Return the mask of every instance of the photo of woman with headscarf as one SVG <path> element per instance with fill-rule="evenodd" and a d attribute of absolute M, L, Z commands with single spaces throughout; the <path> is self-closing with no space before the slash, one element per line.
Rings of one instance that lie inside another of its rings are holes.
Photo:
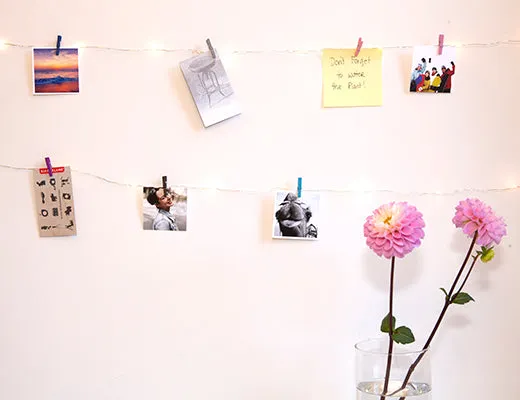
<path fill-rule="evenodd" d="M 275 194 L 273 226 L 273 238 L 311 240 L 317 240 L 318 236 L 319 210 L 319 194 L 307 195 L 299 199 L 296 194 L 291 192 L 279 192 Z"/>

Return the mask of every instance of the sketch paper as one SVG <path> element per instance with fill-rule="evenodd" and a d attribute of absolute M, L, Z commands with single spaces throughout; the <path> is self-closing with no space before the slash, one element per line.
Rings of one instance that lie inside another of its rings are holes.
<path fill-rule="evenodd" d="M 241 112 L 237 99 L 218 53 L 216 53 L 216 58 L 213 58 L 210 52 L 204 52 L 180 63 L 181 70 L 186 81 L 205 128 L 240 114 Z"/>

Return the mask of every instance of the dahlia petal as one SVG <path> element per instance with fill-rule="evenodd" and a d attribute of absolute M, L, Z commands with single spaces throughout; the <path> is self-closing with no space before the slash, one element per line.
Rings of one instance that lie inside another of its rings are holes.
<path fill-rule="evenodd" d="M 474 235 L 475 231 L 477 232 L 477 245 L 490 246 L 493 242 L 497 244 L 501 241 L 502 237 L 506 235 L 506 225 L 502 217 L 497 217 L 491 207 L 487 205 L 478 199 L 467 199 L 462 201 L 455 207 L 456 213 L 452 221 L 457 228 L 462 228 L 464 233 L 470 237 Z"/>
<path fill-rule="evenodd" d="M 378 256 L 382 255 L 387 258 L 396 257 L 403 257 L 421 244 L 421 241 L 424 237 L 424 232 L 422 228 L 425 226 L 422 215 L 415 207 L 404 202 L 397 203 L 393 202 L 381 206 L 373 212 L 371 216 L 367 217 L 364 227 L 364 235 L 367 239 L 367 244 Z"/>

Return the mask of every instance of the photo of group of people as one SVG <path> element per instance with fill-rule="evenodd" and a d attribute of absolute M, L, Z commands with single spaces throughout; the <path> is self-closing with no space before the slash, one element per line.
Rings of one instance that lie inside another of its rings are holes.
<path fill-rule="evenodd" d="M 455 61 L 455 48 L 449 47 L 443 48 L 443 54 L 437 55 L 438 47 L 434 46 L 419 46 L 414 49 L 413 64 L 410 83 L 410 92 L 431 93 L 451 93 L 452 87 L 453 76 L 456 70 Z"/>

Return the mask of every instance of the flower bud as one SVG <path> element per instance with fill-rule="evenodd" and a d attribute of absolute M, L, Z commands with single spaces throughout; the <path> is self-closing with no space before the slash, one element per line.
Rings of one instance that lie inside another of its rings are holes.
<path fill-rule="evenodd" d="M 482 250 L 480 258 L 482 262 L 486 263 L 490 261 L 494 258 L 495 253 L 492 247 L 490 248 L 482 247 Z"/>

